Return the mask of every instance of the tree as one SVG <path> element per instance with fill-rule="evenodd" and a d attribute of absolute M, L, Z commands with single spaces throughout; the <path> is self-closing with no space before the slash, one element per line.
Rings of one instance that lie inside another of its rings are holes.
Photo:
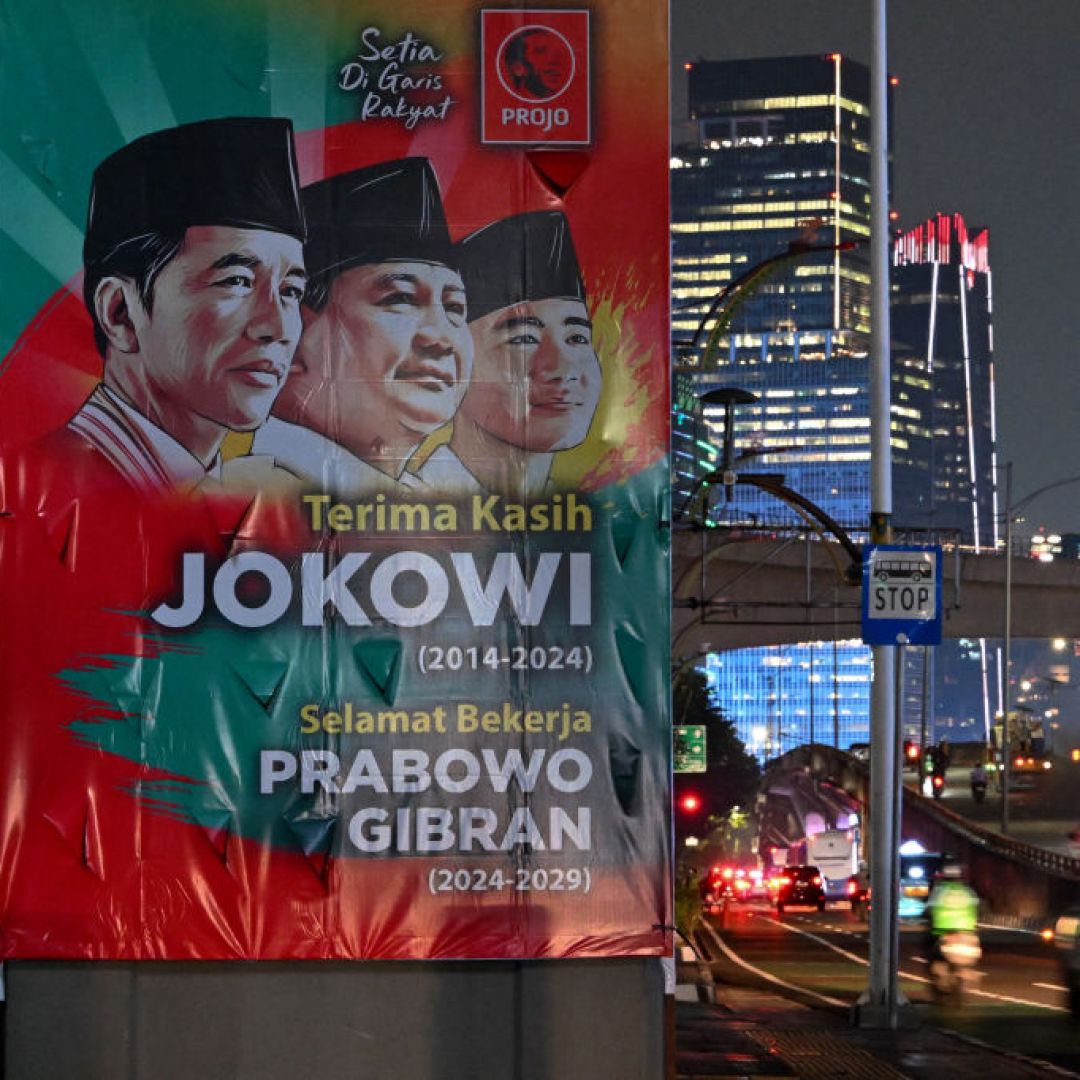
<path fill-rule="evenodd" d="M 728 818 L 734 807 L 745 809 L 754 805 L 760 774 L 759 766 L 737 735 L 734 724 L 724 716 L 707 684 L 705 675 L 696 669 L 684 670 L 676 679 L 673 688 L 673 716 L 675 725 L 703 725 L 706 729 L 706 757 L 707 769 L 705 773 L 675 775 L 674 782 L 676 813 L 676 830 L 679 835 L 701 834 Z M 693 795 L 700 800 L 696 808 L 688 805 Z"/>

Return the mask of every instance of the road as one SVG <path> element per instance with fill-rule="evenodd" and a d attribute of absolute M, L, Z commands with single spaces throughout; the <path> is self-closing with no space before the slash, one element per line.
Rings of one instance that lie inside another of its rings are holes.
<path fill-rule="evenodd" d="M 922 1021 L 959 1032 L 1003 1050 L 1024 1055 L 1080 1074 L 1080 1023 L 1069 1015 L 1065 990 L 1053 946 L 1033 933 L 995 928 L 982 928 L 983 955 L 978 982 L 963 1003 L 940 1006 L 931 1001 L 923 927 L 904 925 L 901 930 L 900 989 L 914 1005 Z M 769 905 L 759 904 L 731 905 L 726 912 L 709 920 L 698 941 L 713 968 L 715 978 L 752 986 L 765 986 L 816 1006 L 837 1009 L 850 1007 L 867 985 L 868 927 L 845 910 L 790 912 L 779 917 Z"/>

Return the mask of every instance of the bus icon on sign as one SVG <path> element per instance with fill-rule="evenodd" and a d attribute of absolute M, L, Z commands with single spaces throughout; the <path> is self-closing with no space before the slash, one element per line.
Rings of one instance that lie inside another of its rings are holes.
<path fill-rule="evenodd" d="M 934 573 L 933 563 L 927 558 L 912 559 L 892 558 L 890 559 L 877 559 L 874 565 L 874 573 L 879 581 L 898 580 L 909 580 L 916 582 L 932 578 Z"/>

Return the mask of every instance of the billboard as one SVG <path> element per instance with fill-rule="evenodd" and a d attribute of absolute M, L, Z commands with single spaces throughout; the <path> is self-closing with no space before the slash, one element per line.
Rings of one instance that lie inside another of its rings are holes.
<path fill-rule="evenodd" d="M 657 955 L 670 951 L 667 489 L 667 7 L 652 0 L 601 0 L 575 8 L 493 9 L 462 0 L 374 2 L 75 0 L 45 21 L 29 0 L 7 5 L 0 158 L 0 259 L 8 285 L 0 323 L 0 957 L 137 959 L 488 958 Z"/>

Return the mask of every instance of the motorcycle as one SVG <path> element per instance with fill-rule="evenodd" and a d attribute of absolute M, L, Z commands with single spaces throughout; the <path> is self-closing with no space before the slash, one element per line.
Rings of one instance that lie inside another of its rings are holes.
<path fill-rule="evenodd" d="M 976 980 L 975 966 L 981 958 L 981 946 L 977 933 L 963 931 L 954 931 L 942 935 L 936 942 L 934 957 L 929 968 L 931 987 L 935 1000 L 941 1002 L 948 999 L 961 1000 L 967 984 Z"/>
<path fill-rule="evenodd" d="M 932 777 L 931 784 L 932 794 L 935 799 L 940 800 L 944 794 L 945 780 L 943 774 L 935 773 Z"/>
<path fill-rule="evenodd" d="M 986 780 L 971 780 L 971 787 L 972 797 L 977 804 L 981 804 L 985 799 L 987 788 L 987 784 Z"/>

